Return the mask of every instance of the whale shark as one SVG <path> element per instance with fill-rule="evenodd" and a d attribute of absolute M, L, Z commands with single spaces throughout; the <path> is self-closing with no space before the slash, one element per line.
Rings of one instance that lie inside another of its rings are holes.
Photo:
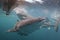
<path fill-rule="evenodd" d="M 28 36 L 28 34 L 29 34 L 39 29 L 42 29 L 42 28 L 48 28 L 48 30 L 50 30 L 52 26 L 55 31 L 58 32 L 58 29 L 59 29 L 59 23 L 60 23 L 60 20 L 56 20 L 55 24 L 51 24 L 50 21 L 48 20 L 45 22 L 46 18 L 41 18 L 40 16 L 39 18 L 31 18 L 31 19 L 29 18 L 29 19 L 21 20 L 21 21 L 18 21 L 12 29 L 8 29 L 8 31 L 7 32 L 18 32 L 19 35 L 23 36 L 24 35 L 24 36 Z M 41 23 L 44 22 L 41 26 Z M 35 22 L 36 24 L 34 24 Z M 27 28 L 29 28 L 27 29 Z M 38 22 L 38 23 L 37 22 Z M 40 23 L 39 22 L 40 22 Z M 34 25 L 34 26 L 33 25 Z M 29 30 L 28 29 L 29 29 Z M 27 31 L 28 30 L 28 31 Z"/>
<path fill-rule="evenodd" d="M 39 17 L 37 18 L 33 18 L 29 19 L 31 18 L 23 20 L 17 22 L 13 29 L 9 29 L 8 32 L 15 32 L 19 31 L 20 28 L 26 25 L 32 24 L 38 22 L 42 22 L 47 19 Z M 49 31 L 52 26 L 56 32 L 58 32 L 59 26 L 58 26 L 60 22 L 60 20 L 56 20 L 55 24 L 51 24 L 48 20 L 48 22 L 44 22 L 40 27 L 40 29 L 44 28 L 48 28 Z"/>

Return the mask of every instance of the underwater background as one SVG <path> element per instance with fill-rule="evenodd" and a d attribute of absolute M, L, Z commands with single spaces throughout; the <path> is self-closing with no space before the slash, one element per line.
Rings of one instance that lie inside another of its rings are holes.
<path fill-rule="evenodd" d="M 10 13 L 10 15 L 8 15 L 6 17 L 5 12 L 0 8 L 0 40 L 60 40 L 60 27 L 59 27 L 58 32 L 55 31 L 52 27 L 49 31 L 47 28 L 42 28 L 41 30 L 39 26 L 41 26 L 43 23 L 42 24 L 37 23 L 29 25 L 21 29 L 20 32 L 11 32 L 11 33 L 7 32 L 7 30 L 13 28 L 17 21 L 17 19 L 19 19 L 16 14 L 15 11 L 13 11 Z M 34 16 L 34 17 L 39 17 L 40 16 L 40 17 L 47 17 L 51 23 L 51 24 L 54 24 L 54 20 L 53 19 L 54 17 L 50 15 L 54 15 L 54 13 L 57 11 L 57 9 L 60 9 L 55 7 L 48 8 L 49 7 L 45 8 L 44 6 L 34 5 L 32 6 L 25 7 L 26 9 L 29 12 L 30 15 Z M 21 32 L 27 33 L 28 35 L 27 36 L 24 36 L 24 35 L 23 36 L 19 34 L 23 34 Z M 59 11 L 59 10 L 58 10 Z M 53 18 L 52 17 L 53 17 Z M 59 25 L 60 26 L 60 25 Z"/>

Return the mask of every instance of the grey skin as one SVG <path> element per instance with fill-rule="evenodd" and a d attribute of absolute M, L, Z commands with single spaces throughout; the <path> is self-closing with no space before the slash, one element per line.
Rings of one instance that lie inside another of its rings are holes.
<path fill-rule="evenodd" d="M 20 28 L 26 25 L 31 24 L 36 22 L 40 22 L 44 20 L 45 19 L 38 17 L 40 18 L 34 18 L 30 19 L 22 20 L 19 22 L 17 22 L 17 23 L 13 29 L 8 30 L 8 32 L 15 32 L 19 31 Z"/>

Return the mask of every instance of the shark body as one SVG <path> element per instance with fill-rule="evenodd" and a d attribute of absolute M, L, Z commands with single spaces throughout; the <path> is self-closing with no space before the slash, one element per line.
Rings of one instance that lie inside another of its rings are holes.
<path fill-rule="evenodd" d="M 36 22 L 40 22 L 44 20 L 45 19 L 43 19 L 39 17 L 40 18 L 34 18 L 30 19 L 22 20 L 19 22 L 17 22 L 17 23 L 13 29 L 8 30 L 8 32 L 16 32 L 22 27 L 26 25 L 28 25 Z"/>

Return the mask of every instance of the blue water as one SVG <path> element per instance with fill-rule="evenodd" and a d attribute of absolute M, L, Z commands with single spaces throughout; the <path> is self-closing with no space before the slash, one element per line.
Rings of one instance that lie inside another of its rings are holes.
<path fill-rule="evenodd" d="M 20 32 L 15 32 L 10 33 L 6 32 L 7 30 L 13 28 L 17 21 L 17 19 L 19 19 L 13 10 L 9 16 L 7 16 L 5 15 L 5 11 L 4 13 L 0 8 L 0 40 L 60 40 L 60 26 L 58 32 L 55 32 L 53 28 L 51 28 L 51 30 L 46 29 L 48 28 L 43 29 L 39 29 L 40 24 L 38 23 L 33 24 L 29 25 L 25 26 L 27 27 L 22 28 Z M 30 15 L 34 16 L 35 17 L 40 17 L 38 16 L 44 17 L 48 17 L 51 22 L 54 21 L 50 18 L 51 16 L 51 15 L 55 9 L 53 7 L 53 11 L 52 9 L 48 9 L 49 11 L 47 15 L 45 14 L 44 14 L 43 10 L 48 8 L 41 8 L 43 7 L 39 8 L 41 7 L 34 7 L 36 6 L 30 7 L 32 6 L 26 8 Z M 22 31 L 23 32 L 24 32 L 28 34 L 27 36 L 22 36 L 20 35 Z"/>

